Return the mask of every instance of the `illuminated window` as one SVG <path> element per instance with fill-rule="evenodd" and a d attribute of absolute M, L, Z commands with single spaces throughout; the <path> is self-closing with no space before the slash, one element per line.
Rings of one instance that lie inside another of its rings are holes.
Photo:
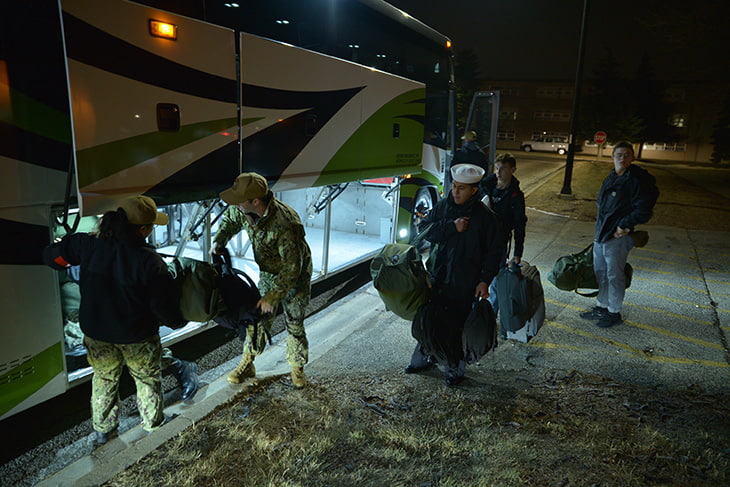
<path fill-rule="evenodd" d="M 670 124 L 676 127 L 686 127 L 687 125 L 687 114 L 673 114 L 670 119 Z"/>

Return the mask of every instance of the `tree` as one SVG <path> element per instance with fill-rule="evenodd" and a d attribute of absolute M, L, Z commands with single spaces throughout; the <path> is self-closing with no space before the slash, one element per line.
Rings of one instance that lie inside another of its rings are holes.
<path fill-rule="evenodd" d="M 634 106 L 635 117 L 644 123 L 634 142 L 639 143 L 639 151 L 636 157 L 641 157 L 641 150 L 644 142 L 655 142 L 659 141 L 668 142 L 677 140 L 677 135 L 675 129 L 668 121 L 671 114 L 671 106 L 664 101 L 665 86 L 655 78 L 653 69 L 646 54 L 641 59 L 635 78 L 632 83 L 630 92 Z"/>
<path fill-rule="evenodd" d="M 581 106 L 580 125 L 577 131 L 580 138 L 587 140 L 591 140 L 594 133 L 599 130 L 606 131 L 611 142 L 625 139 L 634 140 L 643 128 L 636 121 L 628 83 L 618 75 L 619 63 L 609 50 L 604 57 L 600 59 L 592 76 L 588 81 L 588 89 Z"/>
<path fill-rule="evenodd" d="M 711 139 L 714 149 L 710 160 L 715 163 L 720 163 L 730 159 L 730 94 L 728 94 L 723 105 L 720 110 L 717 121 L 713 126 L 713 131 L 711 135 Z"/>

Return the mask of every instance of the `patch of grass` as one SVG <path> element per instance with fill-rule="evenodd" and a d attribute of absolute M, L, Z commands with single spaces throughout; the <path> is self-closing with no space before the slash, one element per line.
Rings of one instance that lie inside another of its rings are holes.
<path fill-rule="evenodd" d="M 730 480 L 730 396 L 707 396 L 698 391 L 665 392 L 612 382 L 596 376 L 572 373 L 560 378 L 549 377 L 520 386 L 506 375 L 484 384 L 470 379 L 462 389 L 447 389 L 429 377 L 398 374 L 377 378 L 340 377 L 315 379 L 309 388 L 296 390 L 278 377 L 261 382 L 105 484 L 111 486 L 385 486 L 485 486 L 564 485 L 641 486 L 647 485 L 696 486 L 727 485 Z"/>
<path fill-rule="evenodd" d="M 656 179 L 660 194 L 650 224 L 698 230 L 730 231 L 730 200 L 691 183 L 678 177 L 668 170 L 656 166 L 646 167 Z M 596 200 L 602 182 L 612 169 L 612 162 L 576 160 L 574 164 L 571 183 L 572 199 L 559 196 L 563 186 L 564 175 L 562 171 L 555 174 L 526 198 L 527 206 L 542 210 L 565 215 L 583 221 L 595 221 L 597 211 Z"/>

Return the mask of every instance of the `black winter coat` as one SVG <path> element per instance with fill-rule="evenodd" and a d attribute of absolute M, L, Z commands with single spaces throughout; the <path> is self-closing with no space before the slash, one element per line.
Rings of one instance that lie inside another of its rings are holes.
<path fill-rule="evenodd" d="M 497 215 L 501 224 L 506 244 L 508 243 L 513 233 L 515 242 L 514 251 L 514 255 L 521 258 L 523 254 L 527 219 L 525 209 L 525 203 L 524 194 L 521 190 L 519 181 L 516 177 L 512 177 L 510 184 L 507 188 L 499 189 L 497 187 L 498 180 L 495 174 L 491 174 L 483 179 L 481 183 L 482 192 L 489 197 L 490 207 Z"/>
<path fill-rule="evenodd" d="M 474 142 L 469 141 L 464 144 L 454 155 L 451 166 L 458 164 L 465 163 L 472 164 L 480 167 L 487 171 L 487 159 L 485 155 Z"/>
<path fill-rule="evenodd" d="M 611 239 L 617 227 L 633 230 L 635 225 L 648 222 L 653 213 L 653 208 L 657 200 L 659 193 L 654 177 L 646 170 L 632 163 L 622 175 L 618 176 L 614 170 L 606 177 L 598 194 L 597 203 L 598 210 L 595 231 L 595 242 L 604 243 Z"/>
<path fill-rule="evenodd" d="M 450 294 L 457 294 L 469 299 L 473 298 L 477 286 L 481 281 L 489 284 L 496 275 L 504 252 L 504 242 L 501 229 L 496 215 L 481 202 L 481 195 L 478 191 L 469 201 L 462 205 L 456 205 L 451 194 L 437 202 L 433 209 L 420 225 L 419 230 L 425 232 L 425 239 L 432 243 L 428 266 L 435 287 L 446 287 L 450 289 Z M 465 232 L 457 232 L 454 220 L 460 217 L 470 217 L 469 226 Z"/>
<path fill-rule="evenodd" d="M 137 343 L 158 333 L 160 322 L 177 328 L 185 323 L 180 314 L 178 288 L 174 285 L 172 276 L 162 258 L 142 239 L 134 243 L 124 243 L 116 240 L 104 239 L 85 233 L 78 233 L 64 237 L 60 242 L 49 245 L 44 251 L 43 259 L 46 264 L 58 270 L 64 269 L 69 265 L 80 265 L 79 283 L 81 295 L 79 322 L 84 334 L 96 340 L 119 344 Z"/>

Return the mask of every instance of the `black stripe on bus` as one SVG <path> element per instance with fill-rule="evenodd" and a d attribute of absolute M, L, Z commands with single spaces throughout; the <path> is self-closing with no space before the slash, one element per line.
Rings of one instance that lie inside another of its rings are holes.
<path fill-rule="evenodd" d="M 234 141 L 208 154 L 154 186 L 144 193 L 154 198 L 158 205 L 166 205 L 184 202 L 195 201 L 217 198 L 219 193 L 230 186 L 238 175 L 238 153 L 239 149 L 238 140 Z"/>
<path fill-rule="evenodd" d="M 274 109 L 308 109 L 247 137 L 243 141 L 243 161 L 244 171 L 252 171 L 265 175 L 270 182 L 276 182 L 284 171 L 325 124 L 350 100 L 364 88 L 360 87 L 322 92 L 299 92 L 274 89 L 251 85 L 243 85 L 243 116 L 247 107 L 256 107 Z M 329 161 L 319 161 L 323 166 Z"/>
<path fill-rule="evenodd" d="M 111 35 L 65 12 L 63 14 L 66 45 L 69 58 L 124 77 L 176 92 L 219 101 L 233 103 L 237 103 L 237 80 L 214 75 L 178 63 L 152 53 Z M 231 63 L 236 62 L 231 52 Z"/>
<path fill-rule="evenodd" d="M 247 106 L 271 109 L 306 109 L 301 113 L 290 117 L 248 137 L 243 140 L 243 170 L 256 172 L 264 176 L 273 184 L 278 180 L 283 172 L 314 136 L 313 129 L 318 130 L 354 96 L 361 91 L 361 87 L 324 92 L 298 92 L 274 89 L 244 84 L 244 102 L 243 113 L 245 118 Z M 238 174 L 238 167 L 231 162 L 238 160 L 238 141 L 233 142 L 199 159 L 158 184 L 146 192 L 162 205 L 217 197 L 219 192 L 229 187 Z M 328 161 L 318 161 L 324 164 Z"/>
<path fill-rule="evenodd" d="M 67 172 L 71 155 L 71 145 L 41 136 L 7 123 L 0 121 L 0 156 L 6 157 L 27 163 L 48 168 Z"/>
<path fill-rule="evenodd" d="M 0 219 L 0 233 L 3 237 L 0 249 L 0 265 L 42 265 L 42 251 L 50 242 L 49 230 L 47 226 L 24 223 L 5 219 Z"/>

